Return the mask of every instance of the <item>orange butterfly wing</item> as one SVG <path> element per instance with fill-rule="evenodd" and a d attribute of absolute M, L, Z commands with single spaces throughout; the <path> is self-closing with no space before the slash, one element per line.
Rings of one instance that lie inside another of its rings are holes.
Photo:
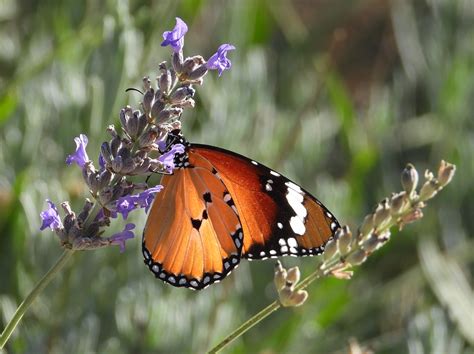
<path fill-rule="evenodd" d="M 320 201 L 291 181 L 265 166 L 236 153 L 212 146 L 192 144 L 189 150 L 189 156 L 199 155 L 206 159 L 217 171 L 229 191 L 238 210 L 243 230 L 244 238 L 242 257 L 250 259 L 261 259 L 283 255 L 301 256 L 318 254 L 322 252 L 327 241 L 332 238 L 335 232 L 340 226 L 338 222 L 333 215 Z"/>
<path fill-rule="evenodd" d="M 165 187 L 156 197 L 148 217 L 143 236 L 143 251 L 145 262 L 156 277 L 173 285 L 201 289 L 224 278 L 240 261 L 243 235 L 237 210 L 226 202 L 232 199 L 226 187 L 207 160 L 197 156 L 189 155 L 189 167 L 175 170 L 173 174 L 163 176 L 161 184 Z"/>

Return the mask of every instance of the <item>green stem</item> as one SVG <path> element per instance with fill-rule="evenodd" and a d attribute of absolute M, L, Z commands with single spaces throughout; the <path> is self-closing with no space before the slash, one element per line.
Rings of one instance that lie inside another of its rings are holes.
<path fill-rule="evenodd" d="M 275 301 L 252 317 L 245 322 L 217 345 L 207 353 L 210 354 L 217 353 L 234 340 L 246 332 L 262 320 L 281 307 L 281 304 L 277 301 Z"/>
<path fill-rule="evenodd" d="M 73 255 L 74 251 L 69 250 L 65 250 L 61 256 L 57 261 L 43 277 L 38 283 L 35 287 L 20 305 L 17 309 L 14 315 L 5 328 L 0 336 L 0 349 L 3 349 L 5 345 L 8 340 L 23 316 L 27 310 L 36 298 L 44 289 L 48 284 L 57 274 L 63 267 L 72 255 Z"/>

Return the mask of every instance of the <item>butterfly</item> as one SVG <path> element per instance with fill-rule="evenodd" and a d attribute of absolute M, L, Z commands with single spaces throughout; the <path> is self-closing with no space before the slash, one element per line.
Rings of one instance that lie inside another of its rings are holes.
<path fill-rule="evenodd" d="M 322 253 L 325 245 L 332 238 L 340 225 L 334 216 L 321 202 L 295 183 L 267 167 L 242 155 L 213 146 L 189 143 L 179 130 L 168 133 L 167 143 L 168 149 L 175 144 L 184 144 L 185 152 L 174 155 L 175 168 L 172 174 L 163 175 L 161 184 L 165 187 L 156 197 L 150 210 L 143 234 L 142 249 L 146 264 L 156 277 L 174 286 L 200 290 L 225 278 L 240 263 L 241 259 L 256 260 L 288 255 L 293 256 L 310 256 Z"/>

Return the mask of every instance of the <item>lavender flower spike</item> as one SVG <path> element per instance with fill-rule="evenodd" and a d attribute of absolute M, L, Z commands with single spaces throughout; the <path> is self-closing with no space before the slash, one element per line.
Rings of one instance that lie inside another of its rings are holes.
<path fill-rule="evenodd" d="M 205 66 L 210 70 L 218 70 L 219 77 L 222 75 L 223 71 L 231 68 L 231 61 L 227 57 L 227 52 L 236 49 L 233 45 L 227 44 L 222 44 L 218 49 L 216 53 L 210 57 Z"/>
<path fill-rule="evenodd" d="M 63 225 L 60 218 L 56 207 L 54 203 L 52 203 L 48 198 L 46 201 L 49 205 L 48 209 L 40 213 L 40 216 L 42 220 L 42 224 L 40 228 L 41 231 L 48 227 L 50 227 L 53 231 L 57 229 L 62 229 Z"/>
<path fill-rule="evenodd" d="M 134 233 L 130 230 L 132 230 L 136 227 L 133 223 L 130 223 L 126 224 L 124 229 L 122 232 L 115 234 L 109 238 L 112 245 L 117 245 L 120 247 L 120 251 L 122 254 L 125 250 L 125 244 L 126 240 L 134 238 Z"/>
<path fill-rule="evenodd" d="M 182 154 L 186 151 L 184 145 L 180 144 L 176 144 L 172 146 L 170 150 L 161 155 L 158 159 L 165 167 L 167 172 L 170 174 L 175 167 L 174 161 L 174 158 L 176 154 Z"/>
<path fill-rule="evenodd" d="M 179 53 L 182 49 L 184 45 L 184 35 L 188 32 L 188 28 L 186 24 L 183 20 L 176 16 L 176 25 L 172 31 L 165 31 L 163 34 L 164 41 L 161 44 L 161 46 L 166 46 L 170 45 L 175 53 Z"/>
<path fill-rule="evenodd" d="M 84 134 L 80 134 L 80 136 L 75 138 L 74 139 L 74 140 L 76 144 L 76 150 L 74 154 L 68 156 L 66 160 L 66 164 L 70 165 L 74 162 L 79 166 L 82 168 L 86 162 L 90 160 L 85 149 L 88 143 L 88 139 L 86 135 Z"/>

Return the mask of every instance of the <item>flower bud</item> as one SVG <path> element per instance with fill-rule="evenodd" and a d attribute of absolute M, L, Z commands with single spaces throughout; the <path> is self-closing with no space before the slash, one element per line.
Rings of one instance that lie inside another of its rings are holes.
<path fill-rule="evenodd" d="M 393 195 L 391 198 L 390 206 L 392 215 L 397 215 L 405 211 L 409 204 L 407 193 L 404 191 L 401 192 Z"/>
<path fill-rule="evenodd" d="M 278 291 L 284 287 L 286 283 L 287 273 L 286 269 L 283 268 L 280 261 L 276 261 L 278 262 L 275 265 L 274 278 L 274 282 L 275 286 Z"/>
<path fill-rule="evenodd" d="M 380 230 L 386 227 L 389 223 L 391 219 L 390 209 L 389 204 L 387 199 L 384 199 L 377 207 L 374 216 L 374 225 L 377 230 Z"/>
<path fill-rule="evenodd" d="M 352 253 L 346 258 L 346 262 L 347 262 L 352 265 L 358 265 L 362 263 L 366 260 L 367 256 L 364 250 L 359 249 Z"/>
<path fill-rule="evenodd" d="M 411 212 L 404 216 L 403 217 L 401 221 L 399 226 L 400 228 L 400 230 L 406 225 L 410 223 L 414 222 L 422 218 L 423 216 L 422 210 L 418 208 L 416 208 Z"/>
<path fill-rule="evenodd" d="M 165 104 L 163 101 L 159 100 L 155 100 L 155 101 L 152 106 L 150 115 L 152 120 L 156 120 L 160 113 L 161 113 L 165 106 Z"/>
<path fill-rule="evenodd" d="M 135 170 L 136 166 L 136 164 L 132 158 L 128 157 L 129 158 L 124 158 L 122 159 L 123 165 L 122 164 L 121 174 L 131 174 L 133 175 L 135 173 L 131 173 Z"/>
<path fill-rule="evenodd" d="M 119 118 L 122 126 L 125 127 L 127 126 L 128 118 L 129 118 L 127 114 L 125 113 L 128 112 L 124 109 L 121 109 L 119 114 Z"/>
<path fill-rule="evenodd" d="M 371 233 L 374 228 L 374 214 L 368 214 L 364 219 L 359 229 L 359 239 L 362 239 Z"/>
<path fill-rule="evenodd" d="M 144 91 L 154 90 L 151 87 L 151 79 L 150 81 L 149 77 L 144 77 L 142 80 Z"/>
<path fill-rule="evenodd" d="M 106 131 L 114 138 L 118 137 L 118 135 L 116 131 L 115 126 L 113 124 L 109 124 L 111 125 L 108 125 Z"/>
<path fill-rule="evenodd" d="M 163 62 L 159 64 L 159 70 L 161 71 L 161 75 L 158 78 L 158 85 L 160 89 L 163 93 L 167 95 L 169 92 L 171 87 L 172 81 L 171 73 L 166 67 L 166 62 Z"/>
<path fill-rule="evenodd" d="M 181 51 L 177 52 L 179 53 L 173 52 L 172 59 L 172 63 L 174 71 L 179 74 L 182 72 L 183 68 L 183 52 Z"/>
<path fill-rule="evenodd" d="M 139 140 L 138 138 L 140 148 L 147 147 L 151 145 L 156 141 L 157 133 L 155 130 L 148 130 L 140 136 Z"/>
<path fill-rule="evenodd" d="M 298 267 L 291 267 L 287 272 L 287 277 L 286 279 L 287 283 L 291 283 L 293 285 L 297 284 L 300 279 L 301 273 L 300 275 L 300 271 Z"/>
<path fill-rule="evenodd" d="M 112 170 L 117 173 L 120 173 L 122 169 L 123 165 L 123 161 L 121 156 L 116 156 L 114 160 L 112 162 Z"/>
<path fill-rule="evenodd" d="M 332 270 L 328 273 L 330 274 L 336 278 L 342 280 L 347 280 L 351 279 L 353 275 L 353 271 L 349 270 L 348 270 L 345 268 L 337 268 Z"/>
<path fill-rule="evenodd" d="M 372 235 L 364 241 L 362 245 L 363 250 L 369 254 L 381 247 L 386 241 L 388 239 L 377 237 L 376 235 Z"/>
<path fill-rule="evenodd" d="M 280 290 L 279 295 L 279 299 L 282 306 L 287 307 L 293 307 L 300 306 L 307 300 L 308 296 L 308 295 L 307 291 L 303 290 L 294 291 L 291 287 L 285 286 L 284 288 Z"/>
<path fill-rule="evenodd" d="M 403 171 L 401 177 L 401 182 L 404 189 L 410 197 L 412 197 L 414 192 L 416 189 L 418 182 L 419 176 L 418 178 L 418 173 L 414 166 L 413 165 L 409 163 Z"/>
<path fill-rule="evenodd" d="M 337 241 L 333 240 L 329 240 L 325 246 L 325 248 L 323 254 L 323 260 L 326 261 L 330 259 L 338 252 Z"/>
<path fill-rule="evenodd" d="M 113 177 L 113 175 L 109 170 L 105 169 L 99 175 L 99 190 L 104 188 L 109 185 Z"/>
<path fill-rule="evenodd" d="M 145 114 L 149 115 L 151 111 L 151 108 L 154 97 L 154 90 L 150 88 L 150 89 L 146 91 L 144 95 L 142 104 Z"/>
<path fill-rule="evenodd" d="M 456 170 L 456 166 L 452 164 L 445 162 L 447 161 L 442 160 L 438 171 L 438 181 L 441 188 L 448 184 L 452 179 L 454 175 Z"/>
<path fill-rule="evenodd" d="M 201 56 L 197 55 L 186 59 L 183 64 L 182 70 L 186 75 L 186 77 L 198 67 L 203 65 L 205 62 L 204 58 Z"/>
<path fill-rule="evenodd" d="M 128 120 L 127 124 L 125 125 L 124 126 L 125 131 L 127 132 L 132 139 L 137 137 L 138 127 L 139 112 L 137 111 L 133 113 Z"/>
<path fill-rule="evenodd" d="M 351 248 L 352 234 L 347 226 L 342 227 L 342 235 L 337 239 L 338 249 L 340 254 L 343 255 L 347 254 L 350 250 Z"/>
<path fill-rule="evenodd" d="M 143 114 L 139 116 L 138 121 L 137 136 L 141 135 L 143 132 L 148 122 L 147 121 L 146 115 Z"/>
<path fill-rule="evenodd" d="M 110 146 L 108 142 L 104 142 L 101 146 L 101 153 L 103 158 L 106 163 L 106 165 L 110 165 L 112 162 L 113 157 L 111 151 Z"/>
<path fill-rule="evenodd" d="M 118 151 L 122 143 L 119 137 L 116 137 L 112 139 L 110 143 L 110 147 L 111 153 L 113 157 L 117 156 Z"/>
<path fill-rule="evenodd" d="M 189 97 L 190 98 L 194 96 L 195 92 L 195 90 L 189 86 L 183 86 L 175 91 L 171 96 L 170 99 L 170 103 L 173 104 L 179 103 L 185 100 Z"/>
<path fill-rule="evenodd" d="M 419 200 L 421 201 L 425 201 L 430 199 L 434 197 L 440 189 L 441 188 L 438 181 L 434 178 L 425 182 L 420 191 Z"/>
<path fill-rule="evenodd" d="M 189 98 L 181 102 L 177 105 L 175 106 L 183 109 L 188 108 L 194 108 L 195 104 L 195 101 L 191 98 Z"/>
<path fill-rule="evenodd" d="M 203 78 L 207 73 L 208 71 L 208 67 L 207 69 L 206 65 L 201 65 L 187 75 L 187 80 L 192 81 L 198 80 Z"/>
<path fill-rule="evenodd" d="M 173 118 L 178 117 L 182 114 L 183 110 L 184 109 L 180 108 L 175 107 L 177 108 L 166 109 L 160 112 L 159 116 L 158 114 L 157 122 L 155 123 L 159 124 L 163 123 Z"/>

